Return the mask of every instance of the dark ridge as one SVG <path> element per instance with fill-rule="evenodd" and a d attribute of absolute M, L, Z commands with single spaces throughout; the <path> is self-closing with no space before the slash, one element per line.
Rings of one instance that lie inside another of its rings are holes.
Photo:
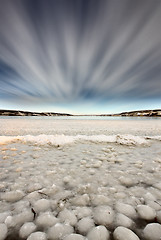
<path fill-rule="evenodd" d="M 63 113 L 46 112 L 33 112 L 27 111 L 11 110 L 0 110 L 0 116 L 72 116 L 71 114 Z"/>
<path fill-rule="evenodd" d="M 66 113 L 62 113 L 48 112 L 32 112 L 28 111 L 14 110 L 0 110 L 0 116 L 110 116 L 108 117 L 112 116 L 117 117 L 117 116 L 122 117 L 161 117 L 161 109 L 156 109 L 152 110 L 141 110 L 125 112 L 114 114 L 92 114 L 86 115 L 88 114 L 74 115 Z"/>

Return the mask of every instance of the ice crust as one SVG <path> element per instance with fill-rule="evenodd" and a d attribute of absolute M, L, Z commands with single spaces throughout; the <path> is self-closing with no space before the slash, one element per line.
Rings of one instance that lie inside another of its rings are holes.
<path fill-rule="evenodd" d="M 135 145 L 146 144 L 148 143 L 146 139 L 160 140 L 161 136 L 153 137 L 144 137 L 129 135 L 113 135 L 109 136 L 105 135 L 90 135 L 92 136 L 84 135 L 78 135 L 74 136 L 64 135 L 49 135 L 41 134 L 43 135 L 34 136 L 30 135 L 22 136 L 0 136 L 0 145 L 4 144 L 18 141 L 23 142 L 27 142 L 34 143 L 40 145 L 44 145 L 48 144 L 57 146 L 59 145 L 63 145 L 70 144 L 81 141 L 88 141 L 102 143 L 100 142 L 111 143 L 116 143 L 124 145 Z"/>

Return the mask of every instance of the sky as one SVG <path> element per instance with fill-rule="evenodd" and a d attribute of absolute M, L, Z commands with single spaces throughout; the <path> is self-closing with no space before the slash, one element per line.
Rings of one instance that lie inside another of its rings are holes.
<path fill-rule="evenodd" d="M 42 111 L 63 112 L 81 114 L 117 113 L 118 112 L 143 109 L 157 109 L 161 108 L 161 0 L 155 0 L 45 0 L 0 0 L 0 109 L 8 109 L 36 111 Z"/>

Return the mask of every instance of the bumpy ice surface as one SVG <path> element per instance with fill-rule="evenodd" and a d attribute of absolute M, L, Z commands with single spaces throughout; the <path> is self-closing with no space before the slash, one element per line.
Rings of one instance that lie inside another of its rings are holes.
<path fill-rule="evenodd" d="M 112 120 L 84 120 L 41 118 L 0 118 L 0 240 L 18 239 L 39 240 L 54 239 L 77 240 L 86 239 L 91 240 L 124 239 L 135 240 L 139 239 L 160 240 L 161 234 L 161 120 Z"/>

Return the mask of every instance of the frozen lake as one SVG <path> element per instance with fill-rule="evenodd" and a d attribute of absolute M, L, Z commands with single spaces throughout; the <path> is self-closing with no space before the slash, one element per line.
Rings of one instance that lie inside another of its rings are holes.
<path fill-rule="evenodd" d="M 56 239 L 75 240 L 80 239 L 99 240 L 116 239 L 121 240 L 129 235 L 131 240 L 144 239 L 154 240 L 152 230 L 161 235 L 161 123 L 161 119 L 133 118 L 94 118 L 52 117 L 0 117 L 0 230 L 4 235 L 3 239 L 27 239 L 32 240 L 43 239 Z"/>

